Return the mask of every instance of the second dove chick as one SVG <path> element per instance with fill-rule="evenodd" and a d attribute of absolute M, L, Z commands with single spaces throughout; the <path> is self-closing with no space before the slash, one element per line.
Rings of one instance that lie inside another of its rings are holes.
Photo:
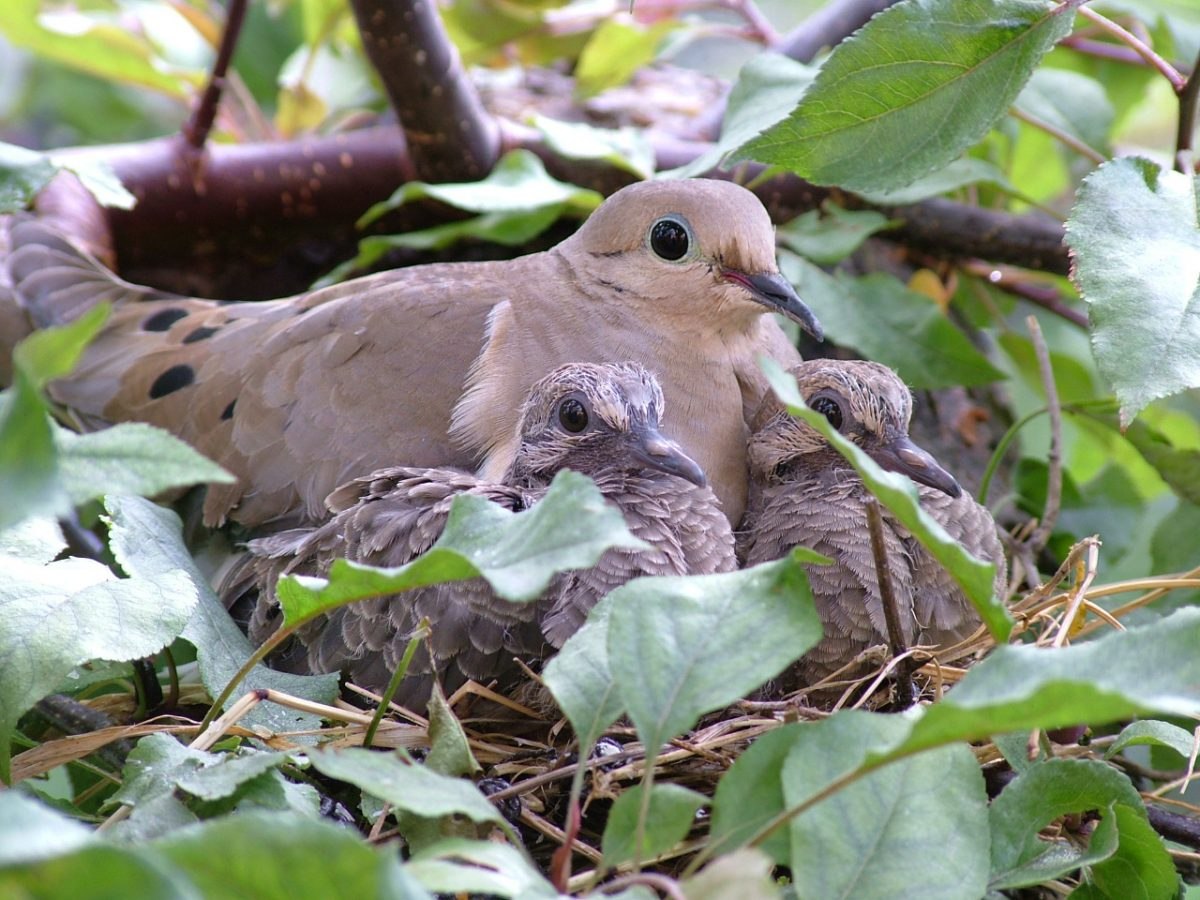
<path fill-rule="evenodd" d="M 780 557 L 796 546 L 807 546 L 833 559 L 833 565 L 809 565 L 807 571 L 825 637 L 797 663 L 802 683 L 811 684 L 853 660 L 864 648 L 889 642 L 867 523 L 866 503 L 871 494 L 850 464 L 814 429 L 790 415 L 773 394 L 764 399 L 748 449 L 751 472 L 749 508 L 739 538 L 740 553 L 748 566 Z M 923 509 L 972 554 L 997 565 L 995 591 L 1004 592 L 1006 563 L 991 513 L 961 490 L 954 478 L 907 436 L 912 404 L 910 391 L 893 371 L 875 362 L 823 360 L 806 361 L 792 370 L 806 403 L 885 469 L 902 473 L 915 480 Z M 884 539 L 907 644 L 949 645 L 967 636 L 981 624 L 974 607 L 943 566 L 882 506 Z"/>
<path fill-rule="evenodd" d="M 433 663 L 421 648 L 398 695 L 402 702 L 421 703 L 428 697 L 433 670 L 451 692 L 467 679 L 509 681 L 518 673 L 512 656 L 539 657 L 558 647 L 580 627 L 593 605 L 610 590 L 637 576 L 651 574 L 697 574 L 730 571 L 736 564 L 730 527 L 699 466 L 659 432 L 664 398 L 655 377 L 637 364 L 565 365 L 537 382 L 521 408 L 514 460 L 500 482 L 489 482 L 457 470 L 401 467 L 383 470 L 341 486 L 328 497 L 333 517 L 319 527 L 292 530 L 251 542 L 250 572 L 259 592 L 250 635 L 259 644 L 279 626 L 275 581 L 286 573 L 323 574 L 338 556 L 385 567 L 404 564 L 431 547 L 443 530 L 453 496 L 469 492 L 516 511 L 538 502 L 555 474 L 565 467 L 592 477 L 605 499 L 620 508 L 632 533 L 651 545 L 649 550 L 610 549 L 593 568 L 563 573 L 531 604 L 513 604 L 496 597 L 481 578 L 351 604 L 301 629 L 284 666 L 308 673 L 344 670 L 355 683 L 378 690 L 385 686 L 422 616 L 432 622 Z M 245 569 L 224 591 L 229 599 L 245 586 Z"/>

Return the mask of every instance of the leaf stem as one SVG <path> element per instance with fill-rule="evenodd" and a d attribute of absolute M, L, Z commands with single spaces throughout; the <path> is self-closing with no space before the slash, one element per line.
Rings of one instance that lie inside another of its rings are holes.
<path fill-rule="evenodd" d="M 902 709 L 906 709 L 912 705 L 914 698 L 912 678 L 913 662 L 911 657 L 907 655 L 908 648 L 904 639 L 897 599 L 893 584 L 886 546 L 884 541 L 882 517 L 878 501 L 872 496 L 866 503 L 867 522 L 877 581 L 887 629 L 890 648 L 893 658 L 899 661 L 896 667 L 896 704 Z"/>
<path fill-rule="evenodd" d="M 1143 41 L 1124 27 L 1086 6 L 1081 6 L 1076 10 L 1079 15 L 1093 22 L 1118 40 L 1131 48 L 1149 64 L 1167 78 L 1175 92 L 1179 93 L 1184 88 L 1185 80 L 1181 73 Z"/>
<path fill-rule="evenodd" d="M 1107 157 L 1084 142 L 1049 122 L 1023 111 L 1014 105 L 1009 112 L 1015 118 L 1022 121 L 1039 130 L 1043 131 L 1097 165 L 1101 165 L 1107 161 Z"/>
<path fill-rule="evenodd" d="M 413 657 L 420 644 L 430 633 L 428 619 L 422 618 L 417 630 L 409 641 L 403 655 L 383 693 L 363 739 L 363 748 L 370 748 L 380 723 L 402 681 L 407 674 Z"/>

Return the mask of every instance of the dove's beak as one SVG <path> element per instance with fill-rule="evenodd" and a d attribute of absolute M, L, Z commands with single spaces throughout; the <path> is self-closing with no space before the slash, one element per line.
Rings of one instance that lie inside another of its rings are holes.
<path fill-rule="evenodd" d="M 782 313 L 797 323 L 816 340 L 823 340 L 823 329 L 814 314 L 800 298 L 790 283 L 781 274 L 769 272 L 749 275 L 733 269 L 722 269 L 723 277 L 744 287 L 755 300 L 773 311 Z"/>
<path fill-rule="evenodd" d="M 666 438 L 652 425 L 635 426 L 630 449 L 632 456 L 642 463 L 652 468 L 668 474 L 680 477 L 700 487 L 706 486 L 706 479 L 704 471 L 692 458 L 685 454 L 678 444 Z"/>
<path fill-rule="evenodd" d="M 931 454 L 917 445 L 906 435 L 901 435 L 876 449 L 868 450 L 869 455 L 884 469 L 904 474 L 917 482 L 935 489 L 955 498 L 961 495 L 961 489 L 954 477 L 937 463 Z"/>

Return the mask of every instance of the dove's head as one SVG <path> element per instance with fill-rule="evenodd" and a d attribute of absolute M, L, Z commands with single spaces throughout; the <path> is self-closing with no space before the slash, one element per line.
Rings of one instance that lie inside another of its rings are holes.
<path fill-rule="evenodd" d="M 929 453 L 915 444 L 907 434 L 913 402 L 908 388 L 890 368 L 874 362 L 817 359 L 801 363 L 792 370 L 806 404 L 826 418 L 837 431 L 874 459 L 882 468 L 907 475 L 915 481 L 957 498 L 962 491 L 956 481 Z M 762 482 L 784 483 L 815 475 L 828 468 L 849 469 L 850 465 L 811 425 L 792 417 L 773 394 L 768 394 L 754 419 L 748 453 L 753 477 Z"/>
<path fill-rule="evenodd" d="M 636 363 L 608 364 L 572 364 L 560 367 L 534 384 L 521 410 L 518 447 L 510 476 L 520 483 L 547 483 L 558 470 L 566 468 L 594 477 L 613 471 L 633 472 L 651 470 L 682 478 L 702 487 L 706 482 L 702 468 L 675 443 L 660 434 L 663 395 L 655 376 Z"/>
<path fill-rule="evenodd" d="M 733 183 L 707 179 L 640 182 L 621 189 L 606 200 L 568 242 L 591 277 L 590 281 L 606 291 L 606 303 L 647 304 L 663 316 L 684 317 L 706 329 L 720 333 L 747 328 L 764 312 L 778 312 L 790 317 L 815 338 L 822 338 L 821 325 L 779 271 L 775 254 L 774 227 L 764 207 L 753 193 Z"/>

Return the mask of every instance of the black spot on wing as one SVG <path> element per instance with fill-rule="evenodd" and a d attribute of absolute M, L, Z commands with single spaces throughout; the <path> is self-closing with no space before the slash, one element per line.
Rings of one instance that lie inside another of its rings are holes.
<path fill-rule="evenodd" d="M 167 308 L 153 314 L 143 321 L 141 325 L 142 330 L 153 332 L 163 332 L 168 330 L 172 324 L 189 314 L 186 310 L 178 308 Z"/>
<path fill-rule="evenodd" d="M 188 344 L 207 339 L 219 330 L 215 327 L 204 326 L 195 329 L 183 338 L 182 343 Z"/>
<path fill-rule="evenodd" d="M 191 366 L 183 364 L 173 366 L 162 373 L 152 384 L 149 393 L 150 399 L 157 399 L 170 394 L 193 383 L 195 374 Z"/>
<path fill-rule="evenodd" d="M 225 407 L 221 414 L 220 419 L 224 421 L 230 420 L 233 416 L 236 404 L 236 398 Z"/>

